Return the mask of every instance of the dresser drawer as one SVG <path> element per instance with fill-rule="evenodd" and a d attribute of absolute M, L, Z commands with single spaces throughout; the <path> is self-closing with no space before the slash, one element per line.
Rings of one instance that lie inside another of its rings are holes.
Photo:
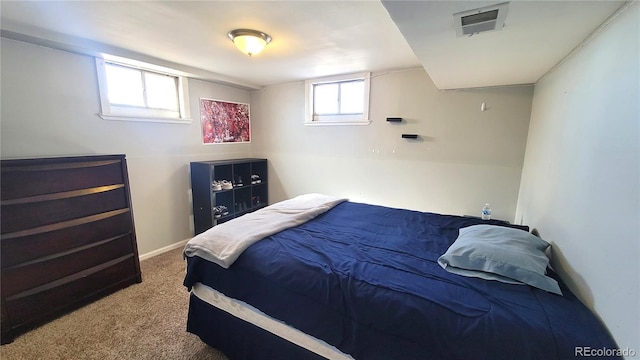
<path fill-rule="evenodd" d="M 50 315 L 58 314 L 91 300 L 140 281 L 136 276 L 136 266 L 134 257 L 130 255 L 85 272 L 60 282 L 38 292 L 24 293 L 18 297 L 6 297 L 6 311 L 15 328 L 27 327 L 32 323 L 36 323 L 41 320 L 46 320 Z"/>
<path fill-rule="evenodd" d="M 131 214 L 129 209 L 121 209 L 93 216 L 90 216 L 56 225 L 45 229 L 3 235 L 0 244 L 1 266 L 5 268 L 43 257 L 49 256 L 72 249 L 125 234 L 131 233 L 133 226 Z"/>
<path fill-rule="evenodd" d="M 51 196 L 47 199 L 29 198 L 29 201 L 15 203 L 10 201 L 3 201 L 2 210 L 1 230 L 3 234 L 26 230 L 79 218 L 128 207 L 125 189 L 123 185 L 118 185 L 109 187 L 89 189 L 90 193 L 55 193 L 56 197 Z"/>
<path fill-rule="evenodd" d="M 2 167 L 1 199 L 6 200 L 90 188 L 124 183 L 122 172 L 122 164 L 119 159 L 115 160 L 75 161 L 55 163 L 55 159 L 46 163 L 41 162 L 53 159 L 44 159 L 40 161 L 30 161 L 29 164 Z"/>
<path fill-rule="evenodd" d="M 11 297 L 22 292 L 46 285 L 58 280 L 132 253 L 131 234 L 125 235 L 68 251 L 8 268 L 2 269 L 1 285 L 3 296 Z"/>

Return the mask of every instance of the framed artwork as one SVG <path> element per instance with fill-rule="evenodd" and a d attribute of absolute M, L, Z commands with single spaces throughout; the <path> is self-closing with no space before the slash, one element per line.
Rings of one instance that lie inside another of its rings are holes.
<path fill-rule="evenodd" d="M 250 142 L 250 113 L 248 104 L 201 98 L 200 103 L 201 124 L 203 144 L 234 143 Z"/>

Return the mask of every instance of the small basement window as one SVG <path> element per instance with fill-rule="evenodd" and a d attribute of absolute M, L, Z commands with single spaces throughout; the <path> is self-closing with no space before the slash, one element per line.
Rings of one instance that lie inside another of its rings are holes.
<path fill-rule="evenodd" d="M 96 64 L 101 104 L 101 118 L 109 120 L 120 120 L 191 123 L 189 108 L 187 78 L 175 74 L 151 70 L 141 66 L 109 61 L 101 58 L 96 58 Z"/>
<path fill-rule="evenodd" d="M 312 125 L 365 125 L 370 123 L 368 116 L 369 110 L 369 99 L 370 73 L 361 73 L 306 81 L 305 85 L 306 99 L 306 115 L 305 124 Z"/>

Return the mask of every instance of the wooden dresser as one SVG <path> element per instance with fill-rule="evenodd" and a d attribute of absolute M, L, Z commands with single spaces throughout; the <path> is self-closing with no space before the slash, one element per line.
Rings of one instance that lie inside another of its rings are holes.
<path fill-rule="evenodd" d="M 0 184 L 1 192 L 0 233 L 1 279 L 1 343 L 10 343 L 17 334 L 124 287 L 141 281 L 141 276 L 132 212 L 125 155 L 95 156 L 2 160 Z"/>

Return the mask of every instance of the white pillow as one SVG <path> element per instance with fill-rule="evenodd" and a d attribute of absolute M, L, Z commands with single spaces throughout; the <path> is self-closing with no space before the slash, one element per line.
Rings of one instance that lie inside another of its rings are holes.
<path fill-rule="evenodd" d="M 493 225 L 476 225 L 460 229 L 458 238 L 437 261 L 445 270 L 456 274 L 516 284 L 526 284 L 553 293 L 562 295 L 560 288 L 555 280 L 545 275 L 549 260 L 544 252 L 551 244 L 523 230 Z"/>

